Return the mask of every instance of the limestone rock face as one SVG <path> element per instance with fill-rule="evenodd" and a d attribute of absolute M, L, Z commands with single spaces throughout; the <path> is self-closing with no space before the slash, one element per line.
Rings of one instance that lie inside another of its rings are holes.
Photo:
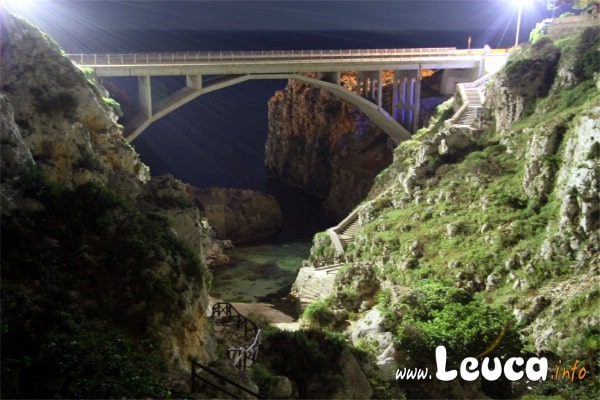
<path fill-rule="evenodd" d="M 357 346 L 361 340 L 371 341 L 375 343 L 377 351 L 375 364 L 376 364 L 378 375 L 384 380 L 391 380 L 395 379 L 395 374 L 398 367 L 395 357 L 396 352 L 393 341 L 393 334 L 383 328 L 384 317 L 378 309 L 374 308 L 366 313 L 357 323 L 351 334 L 351 340 L 353 345 Z"/>
<path fill-rule="evenodd" d="M 377 173 L 391 162 L 392 154 L 387 135 L 374 126 L 365 116 L 352 106 L 340 100 L 325 90 L 291 80 L 283 91 L 278 91 L 269 101 L 269 130 L 266 146 L 265 164 L 270 174 L 279 178 L 288 184 L 299 188 L 324 200 L 323 209 L 334 218 L 340 218 L 347 214 L 368 192 Z"/>
<path fill-rule="evenodd" d="M 172 227 L 180 238 L 189 245 L 196 255 L 202 256 L 203 250 L 203 234 L 200 221 L 201 216 L 197 207 L 189 186 L 169 175 L 152 177 L 145 187 L 139 201 L 141 205 L 153 211 L 166 212 L 172 222 Z"/>
<path fill-rule="evenodd" d="M 459 129 L 450 127 L 443 129 L 439 132 L 430 140 L 422 141 L 417 147 L 415 152 L 414 161 L 407 171 L 399 173 L 397 180 L 401 182 L 405 192 L 408 197 L 418 196 L 419 191 L 428 177 L 432 176 L 439 164 L 434 161 L 438 160 L 453 161 L 469 153 L 474 148 L 474 142 L 466 133 Z"/>
<path fill-rule="evenodd" d="M 2 93 L 0 93 L 0 142 L 2 145 L 0 148 L 0 160 L 3 174 L 16 172 L 20 168 L 27 165 L 29 163 L 33 164 L 33 159 L 30 151 L 24 142 L 19 129 L 14 120 L 14 111 L 9 99 Z"/>
<path fill-rule="evenodd" d="M 175 277 L 178 282 L 181 295 L 181 323 L 170 326 L 160 323 L 164 316 L 156 315 L 154 321 L 156 329 L 170 362 L 177 367 L 185 369 L 189 368 L 187 356 L 193 354 L 205 361 L 212 360 L 216 351 L 216 342 L 210 333 L 205 313 L 208 303 L 208 291 L 202 282 L 187 282 Z M 200 214 L 189 186 L 168 175 L 151 178 L 139 198 L 139 202 L 142 207 L 151 211 L 164 213 L 171 219 L 173 232 L 190 247 L 202 260 L 206 262 L 203 250 L 210 239 L 204 234 L 200 220 Z M 170 270 L 164 274 L 172 274 Z"/>
<path fill-rule="evenodd" d="M 598 216 L 600 212 L 600 193 L 597 183 L 600 178 L 598 174 L 600 131 L 599 119 L 600 115 L 600 106 L 589 110 L 575 122 L 574 134 L 566 140 L 561 167 L 557 174 L 556 192 L 558 197 L 563 199 L 560 210 L 559 228 L 555 236 L 548 239 L 543 248 L 542 254 L 547 258 L 553 255 L 559 255 L 565 252 L 582 252 L 578 243 L 590 235 L 597 234 L 600 227 Z M 592 255 L 583 251 L 583 260 Z"/>
<path fill-rule="evenodd" d="M 101 94 L 67 58 L 62 55 L 57 45 L 47 36 L 34 27 L 2 10 L 0 33 L 0 52 L 2 59 L 0 66 L 0 89 L 9 99 L 14 109 L 14 119 L 26 144 L 38 166 L 51 181 L 70 187 L 91 181 L 110 185 L 119 192 L 135 196 L 148 178 L 147 168 L 141 163 L 138 156 L 123 138 L 121 128 L 116 123 L 116 116 L 103 101 Z"/>
<path fill-rule="evenodd" d="M 503 132 L 509 130 L 513 122 L 520 118 L 538 97 L 546 96 L 553 84 L 560 58 L 560 52 L 550 41 L 540 41 L 540 43 L 527 49 L 527 58 L 510 58 L 505 68 L 496 76 L 488 90 L 489 94 L 486 98 L 485 107 L 493 111 L 496 123 L 496 131 Z M 518 57 L 520 53 L 516 53 Z"/>
<path fill-rule="evenodd" d="M 283 223 L 281 210 L 277 202 L 273 196 L 267 195 L 251 190 L 246 189 L 220 188 L 211 188 L 207 190 L 210 195 L 224 205 L 224 215 L 225 237 L 235 243 L 239 243 L 266 238 L 276 233 L 281 227 Z"/>
<path fill-rule="evenodd" d="M 36 28 L 0 9 L 0 118 L 2 185 L 2 218 L 18 226 L 18 215 L 9 211 L 18 206 L 26 210 L 44 210 L 44 205 L 39 203 L 31 207 L 22 207 L 23 202 L 35 201 L 20 189 L 30 177 L 24 174 L 24 167 L 35 164 L 41 174 L 59 188 L 74 189 L 90 181 L 127 200 L 113 200 L 131 215 L 170 220 L 172 233 L 190 247 L 195 256 L 166 238 L 150 250 L 141 242 L 139 259 L 151 259 L 142 271 L 127 273 L 127 283 L 113 276 L 102 276 L 102 287 L 122 286 L 112 300 L 126 321 L 140 321 L 138 334 L 144 338 L 150 336 L 161 344 L 160 349 L 173 368 L 190 369 L 188 356 L 195 355 L 204 363 L 215 359 L 216 347 L 205 312 L 208 303 L 206 282 L 211 278 L 187 272 L 179 254 L 184 254 L 188 259 L 203 258 L 203 242 L 206 238 L 198 209 L 188 187 L 169 176 L 150 179 L 147 167 L 142 164 L 132 147 L 127 144 L 113 112 L 103 101 L 101 89 L 92 84 L 60 51 L 57 45 Z M 90 277 L 103 268 L 103 254 L 96 254 L 93 243 L 101 243 L 106 238 L 98 236 L 87 238 L 85 230 L 81 235 L 81 248 L 73 250 L 53 237 L 41 237 L 42 244 L 33 242 L 30 249 L 33 254 L 38 250 L 58 253 L 71 251 L 88 254 L 90 261 L 84 265 Z M 146 285 L 167 288 L 178 298 L 174 308 L 169 313 L 146 302 L 151 296 L 136 295 Z M 129 237 L 118 237 L 118 222 L 124 212 L 114 214 L 106 212 L 94 223 L 105 227 L 111 239 L 123 244 Z M 85 301 L 73 300 L 73 308 L 79 310 L 94 310 L 99 302 L 91 293 Z M 35 235 L 36 227 L 28 227 L 27 234 Z M 56 286 L 51 289 L 59 293 L 68 289 Z M 100 318 L 94 311 L 90 311 L 89 319 Z M 123 267 L 117 272 L 121 273 L 128 268 Z M 62 264 L 55 268 L 69 268 Z"/>
<path fill-rule="evenodd" d="M 531 138 L 528 144 L 528 150 L 526 154 L 527 159 L 523 182 L 523 189 L 530 199 L 544 199 L 551 191 L 556 167 L 548 160 L 554 156 L 562 140 L 564 133 L 563 127 L 558 127 L 553 124 L 549 126 L 543 125 L 535 128 L 534 132 L 531 133 Z"/>
<path fill-rule="evenodd" d="M 308 398 L 314 398 L 345 399 L 368 399 L 372 397 L 373 392 L 368 380 L 361 369 L 356 359 L 348 349 L 344 349 L 340 355 L 338 362 L 338 366 L 339 374 L 333 375 L 328 374 L 318 375 L 313 375 L 308 383 Z"/>

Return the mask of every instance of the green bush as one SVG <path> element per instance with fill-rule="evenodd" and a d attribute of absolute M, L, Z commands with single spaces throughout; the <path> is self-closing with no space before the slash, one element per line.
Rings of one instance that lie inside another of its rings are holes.
<path fill-rule="evenodd" d="M 598 52 L 598 49 L 600 45 L 600 28 L 596 27 L 592 27 L 587 29 L 582 33 L 577 46 L 576 53 L 576 61 L 574 67 L 574 73 L 580 80 L 593 79 L 595 73 L 600 72 L 600 56 Z"/>
<path fill-rule="evenodd" d="M 414 316 L 419 319 L 426 320 L 431 318 L 433 312 L 441 310 L 448 304 L 457 303 L 463 305 L 467 304 L 472 300 L 472 296 L 462 289 L 456 288 L 434 280 L 424 280 L 415 285 L 414 290 L 401 298 L 400 303 L 408 306 Z"/>
<path fill-rule="evenodd" d="M 334 315 L 328 305 L 326 301 L 317 301 L 312 303 L 307 306 L 303 313 L 303 319 L 307 321 L 312 324 L 317 325 L 317 327 L 325 327 L 331 324 L 334 320 Z"/>
<path fill-rule="evenodd" d="M 179 315 L 183 301 L 182 292 L 190 286 L 201 289 L 203 279 L 208 285 L 209 275 L 195 253 L 173 234 L 168 219 L 160 214 L 143 213 L 133 204 L 108 188 L 93 182 L 72 189 L 49 184 L 35 168 L 21 178 L 20 187 L 24 193 L 45 206 L 34 211 L 4 214 L 0 225 L 3 247 L 0 253 L 2 272 L 2 393 L 9 397 L 32 390 L 30 396 L 47 398 L 55 395 L 73 397 L 143 397 L 151 395 L 142 370 L 149 360 L 138 359 L 139 352 L 150 357 L 158 357 L 159 349 L 143 344 L 151 335 L 152 316 L 162 312 L 167 323 Z M 148 382 L 154 379 L 148 374 Z"/>
<path fill-rule="evenodd" d="M 259 389 L 259 394 L 264 398 L 268 398 L 271 388 L 271 387 L 274 382 L 274 376 L 272 372 L 262 364 L 254 364 L 249 371 L 252 381 L 258 385 Z"/>
<path fill-rule="evenodd" d="M 395 339 L 398 348 L 405 352 L 412 359 L 426 362 L 434 360 L 436 346 L 445 345 L 451 362 L 458 362 L 468 356 L 475 357 L 488 350 L 494 354 L 518 354 L 521 347 L 515 323 L 510 312 L 496 309 L 471 299 L 468 294 L 459 289 L 444 286 L 440 284 L 429 283 L 407 296 L 403 301 L 408 307 L 404 309 L 404 314 Z"/>
<path fill-rule="evenodd" d="M 115 100 L 111 98 L 107 97 L 103 97 L 102 99 L 104 103 L 104 104 L 113 109 L 113 110 L 118 117 L 123 117 L 124 115 L 120 104 Z"/>
<path fill-rule="evenodd" d="M 517 354 L 520 349 L 517 332 L 509 313 L 496 310 L 477 302 L 472 302 L 465 305 L 455 303 L 446 305 L 443 309 L 432 312 L 431 320 L 414 320 L 401 330 L 397 338 L 399 346 L 403 349 L 414 359 L 418 359 L 424 356 L 433 358 L 437 346 L 442 345 L 446 347 L 450 359 L 457 362 L 468 356 L 475 357 L 492 347 L 498 337 L 502 336 L 498 349 L 495 350 L 496 354 Z"/>
<path fill-rule="evenodd" d="M 292 332 L 286 331 L 278 331 L 265 335 L 264 343 L 265 355 L 270 361 L 270 368 L 278 375 L 286 376 L 297 384 L 301 398 L 306 398 L 308 381 L 312 375 L 327 372 L 339 373 L 337 363 L 340 355 L 346 344 L 340 336 L 331 334 L 318 330 L 301 330 Z"/>
<path fill-rule="evenodd" d="M 147 340 L 136 342 L 103 322 L 75 317 L 65 313 L 56 314 L 52 324 L 46 327 L 47 331 L 39 330 L 37 339 L 29 344 L 27 349 L 21 349 L 23 339 L 18 336 L 20 327 L 7 324 L 3 333 L 2 349 L 3 353 L 1 390 L 3 398 L 24 397 L 55 398 L 79 398 L 164 397 L 166 364 L 155 344 Z"/>
<path fill-rule="evenodd" d="M 384 310 L 390 307 L 391 306 L 392 298 L 392 293 L 390 289 L 389 288 L 385 288 L 385 289 L 380 290 L 378 294 L 377 295 L 377 303 L 378 307 L 382 310 Z"/>

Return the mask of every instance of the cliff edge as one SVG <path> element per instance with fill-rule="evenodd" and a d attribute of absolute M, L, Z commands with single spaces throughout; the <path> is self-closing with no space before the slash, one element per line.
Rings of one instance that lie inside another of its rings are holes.
<path fill-rule="evenodd" d="M 520 397 L 528 393 L 583 398 L 597 397 L 598 389 L 600 314 L 600 199 L 598 172 L 600 168 L 600 86 L 599 29 L 595 27 L 556 42 L 546 37 L 515 52 L 487 86 L 483 131 L 477 134 L 436 123 L 395 148 L 393 163 L 378 176 L 368 197 L 356 209 L 357 216 L 343 253 L 337 256 L 327 233 L 317 234 L 302 277 L 323 264 L 337 267 L 332 294 L 307 306 L 304 316 L 311 324 L 342 330 L 352 320 L 349 333 L 354 344 L 371 354 L 371 379 L 379 384 L 376 396 L 400 396 L 438 398 Z M 449 364 L 458 366 L 465 357 L 544 357 L 549 362 L 548 381 L 510 382 L 506 379 L 440 382 L 396 382 L 398 368 L 436 368 L 436 347 L 440 344 L 446 347 Z M 574 380 L 549 376 L 556 368 L 572 367 L 580 373 L 569 375 Z"/>
<path fill-rule="evenodd" d="M 110 100 L 69 61 L 50 38 L 24 21 L 0 9 L 0 128 L 1 141 L 2 317 L 2 397 L 167 397 L 167 372 L 189 369 L 189 356 L 207 362 L 215 358 L 216 347 L 205 313 L 211 276 L 205 266 L 203 249 L 207 236 L 190 189 L 171 177 L 150 178 L 147 168 L 124 139 Z"/>

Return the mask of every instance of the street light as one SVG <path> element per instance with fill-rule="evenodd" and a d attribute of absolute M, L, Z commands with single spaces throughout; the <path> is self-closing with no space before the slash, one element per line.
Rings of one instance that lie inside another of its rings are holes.
<path fill-rule="evenodd" d="M 517 3 L 518 7 L 518 14 L 516 31 L 515 44 L 515 48 L 517 48 L 519 43 L 520 26 L 521 24 L 522 13 L 524 5 L 528 4 L 531 0 L 511 0 L 515 3 Z"/>

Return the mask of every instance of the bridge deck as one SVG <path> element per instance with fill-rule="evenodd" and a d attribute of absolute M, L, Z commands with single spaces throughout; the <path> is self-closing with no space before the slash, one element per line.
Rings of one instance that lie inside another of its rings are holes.
<path fill-rule="evenodd" d="M 489 49 L 459 50 L 453 47 L 435 48 L 340 50 L 229 51 L 108 54 L 68 54 L 68 58 L 81 66 L 94 68 L 96 77 L 138 77 L 140 113 L 129 122 L 126 128 L 128 142 L 134 140 L 153 122 L 203 94 L 251 79 L 290 79 L 301 80 L 325 89 L 356 106 L 392 138 L 398 142 L 410 138 L 410 132 L 401 124 L 409 124 L 414 131 L 419 120 L 420 86 L 420 70 L 425 69 L 465 69 L 474 71 L 480 77 L 486 69 L 486 64 L 499 64 Z M 156 105 L 152 104 L 152 87 L 149 79 L 154 76 L 186 76 L 186 85 Z M 393 117 L 382 106 L 382 72 L 386 70 L 394 70 L 394 92 Z M 339 74 L 346 71 L 360 71 L 363 79 L 357 86 L 363 93 L 355 93 L 340 85 Z M 306 72 L 324 74 L 325 80 L 313 79 L 301 74 Z M 215 82 L 202 78 L 213 75 L 230 75 L 220 81 Z M 507 50 L 502 50 L 499 59 L 506 60 Z M 369 95 L 376 104 L 362 97 Z M 401 109 L 400 124 L 396 119 Z"/>
<path fill-rule="evenodd" d="M 72 61 L 82 66 L 94 67 L 98 76 L 174 75 L 236 73 L 264 73 L 346 71 L 350 69 L 367 67 L 375 69 L 398 68 L 402 65 L 424 64 L 422 68 L 474 68 L 488 52 L 483 49 L 460 50 L 452 47 L 437 48 L 342 50 L 238 51 L 192 52 L 85 54 L 71 54 L 67 55 Z"/>

